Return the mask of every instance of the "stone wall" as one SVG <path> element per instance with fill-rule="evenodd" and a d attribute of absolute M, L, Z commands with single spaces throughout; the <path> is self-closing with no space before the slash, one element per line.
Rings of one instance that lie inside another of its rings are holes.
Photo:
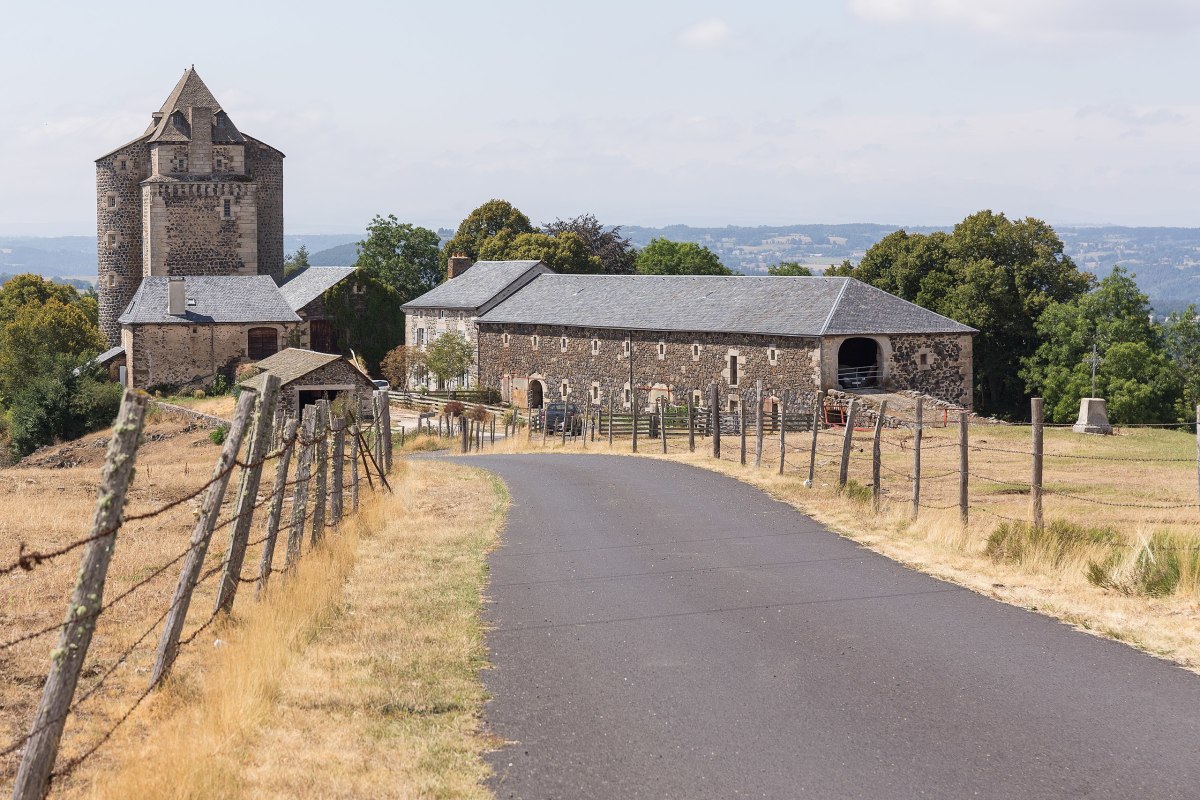
<path fill-rule="evenodd" d="M 340 392 L 350 388 L 368 396 L 375 388 L 373 383 L 358 370 L 344 360 L 338 360 L 330 363 L 281 387 L 279 407 L 285 416 L 298 417 L 299 411 L 299 394 L 301 390 L 327 389 L 331 392 Z"/>
<path fill-rule="evenodd" d="M 662 333 L 635 331 L 632 336 L 633 371 L 642 407 L 649 408 L 659 396 L 669 396 L 672 403 L 686 403 L 686 392 L 702 391 L 715 382 L 720 388 L 723 408 L 736 409 L 752 397 L 757 379 L 763 380 L 765 396 L 780 397 L 786 390 L 796 396 L 817 390 L 820 372 L 820 346 L 816 338 L 774 337 L 738 334 Z M 528 385 L 533 379 L 542 382 L 545 401 L 558 401 L 562 382 L 567 381 L 574 402 L 606 403 L 611 390 L 618 408 L 629 408 L 630 363 L 625 353 L 626 336 L 623 331 L 550 326 L 484 324 L 479 325 L 478 345 L 479 385 L 500 390 L 504 399 L 522 408 L 528 401 Z M 731 382 L 730 361 L 736 359 L 736 383 Z"/>
<path fill-rule="evenodd" d="M 143 142 L 136 142 L 96 161 L 98 285 L 100 330 L 111 347 L 120 343 L 121 329 L 117 319 L 137 291 L 142 275 L 141 181 L 149 175 L 149 149 Z"/>
<path fill-rule="evenodd" d="M 283 283 L 284 254 L 283 249 L 284 223 L 283 200 L 283 153 L 251 137 L 246 137 L 245 158 L 247 174 L 254 179 L 257 186 L 257 273 L 270 275 L 278 285 Z"/>
<path fill-rule="evenodd" d="M 187 181 L 150 183 L 143 187 L 143 266 L 145 275 L 252 275 L 257 273 L 257 233 L 256 188 L 253 182 L 234 181 L 228 182 Z M 229 216 L 225 214 L 225 202 L 229 202 Z"/>
<path fill-rule="evenodd" d="M 914 390 L 968 409 L 973 405 L 973 341 L 971 335 L 951 334 L 928 334 L 924 335 L 892 335 L 887 388 Z"/>
<path fill-rule="evenodd" d="M 124 326 L 122 342 L 126 349 L 127 373 L 132 386 L 140 388 L 168 387 L 172 389 L 189 387 L 202 388 L 210 384 L 219 373 L 232 380 L 237 365 L 247 362 L 248 331 L 252 327 L 274 327 L 279 333 L 279 349 L 286 348 L 294 334 L 303 334 L 304 323 L 271 323 L 191 325 L 184 323 L 164 324 Z"/>

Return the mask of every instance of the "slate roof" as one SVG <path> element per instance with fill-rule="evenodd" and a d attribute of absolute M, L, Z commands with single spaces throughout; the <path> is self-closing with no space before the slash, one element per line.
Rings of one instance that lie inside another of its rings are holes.
<path fill-rule="evenodd" d="M 279 288 L 285 299 L 294 311 L 298 311 L 337 284 L 354 273 L 355 267 L 308 267 L 292 276 Z"/>
<path fill-rule="evenodd" d="M 191 138 L 189 108 L 208 108 L 215 116 L 212 139 L 214 143 L 242 143 L 244 139 L 193 67 L 188 67 L 160 110 L 161 118 L 148 129 L 149 141 L 187 141 Z"/>
<path fill-rule="evenodd" d="M 481 323 L 510 323 L 659 331 L 717 332 L 809 337 L 844 334 L 975 333 L 974 329 L 849 277 L 608 276 L 544 274 L 479 318 Z"/>
<path fill-rule="evenodd" d="M 290 306 L 269 275 L 248 276 L 189 276 L 185 278 L 185 294 L 188 301 L 185 316 L 173 316 L 167 313 L 168 276 L 144 276 L 136 293 L 118 320 L 119 324 L 189 324 L 212 323 L 299 322 L 300 318 Z"/>
<path fill-rule="evenodd" d="M 268 373 L 278 376 L 283 386 L 318 369 L 343 358 L 341 355 L 322 353 L 296 348 L 287 348 L 256 363 L 264 372 L 240 382 L 241 385 L 261 392 Z"/>
<path fill-rule="evenodd" d="M 402 306 L 406 310 L 410 308 L 484 309 L 493 300 L 534 271 L 538 274 L 552 274 L 548 267 L 536 260 L 513 260 L 509 261 L 478 261 L 459 276 L 448 280 L 426 293 Z"/>

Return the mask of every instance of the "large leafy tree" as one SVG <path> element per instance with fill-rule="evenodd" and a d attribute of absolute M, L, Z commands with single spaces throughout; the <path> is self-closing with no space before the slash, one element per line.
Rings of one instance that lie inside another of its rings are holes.
<path fill-rule="evenodd" d="M 385 218 L 377 215 L 367 227 L 368 237 L 359 243 L 359 254 L 355 266 L 364 272 L 392 289 L 406 302 L 428 291 L 440 283 L 443 271 L 439 262 L 438 237 L 436 233 L 425 228 L 399 222 L 393 214 Z"/>
<path fill-rule="evenodd" d="M 812 276 L 812 272 L 808 267 L 796 262 L 781 262 L 780 264 L 769 266 L 767 272 L 767 276 L 792 277 Z"/>
<path fill-rule="evenodd" d="M 985 210 L 967 217 L 949 233 L 937 232 L 927 235 L 896 231 L 871 247 L 857 267 L 846 262 L 825 274 L 851 276 L 978 329 L 974 345 L 975 406 L 983 412 L 1014 416 L 1024 415 L 1024 386 L 1019 374 L 1023 361 L 1031 356 L 1043 341 L 1035 323 L 1051 304 L 1068 302 L 1084 294 L 1094 284 L 1094 277 L 1078 268 L 1064 252 L 1063 243 L 1050 226 L 1038 219 L 1010 220 L 1004 215 Z"/>
<path fill-rule="evenodd" d="M 568 231 L 555 236 L 540 232 L 515 234 L 508 229 L 485 240 L 480 251 L 480 258 L 484 260 L 540 260 L 556 272 L 563 274 L 580 274 L 601 272 L 601 260 L 590 253 L 587 244 L 578 234 Z"/>
<path fill-rule="evenodd" d="M 1096 368 L 1096 396 L 1106 398 L 1110 421 L 1120 423 L 1175 421 L 1183 388 L 1179 370 L 1164 350 L 1161 330 L 1151 323 L 1149 301 L 1127 271 L 1118 267 L 1091 292 L 1067 302 L 1051 304 L 1040 317 L 1036 327 L 1042 343 L 1026 361 L 1022 375 L 1031 390 L 1045 397 L 1048 418 L 1055 423 L 1075 420 L 1080 398 L 1090 396 L 1093 346 L 1099 358 Z"/>
<path fill-rule="evenodd" d="M 653 238 L 646 247 L 637 253 L 636 262 L 636 271 L 640 274 L 665 275 L 732 275 L 733 273 L 721 263 L 717 255 L 704 246 L 691 242 L 679 242 L 661 238 Z"/>
<path fill-rule="evenodd" d="M 0 290 L 0 400 L 11 400 L 24 385 L 38 375 L 56 368 L 61 362 L 75 366 L 105 348 L 97 326 L 94 299 L 82 297 L 72 288 L 59 286 L 34 276 L 20 276 L 31 280 L 22 280 L 15 287 L 9 285 L 21 279 L 12 280 Z"/>
<path fill-rule="evenodd" d="M 1192 418 L 1200 401 L 1200 310 L 1193 304 L 1183 311 L 1171 314 L 1166 321 L 1163 332 L 1167 354 L 1177 366 L 1183 383 L 1181 418 L 1186 419 Z"/>
<path fill-rule="evenodd" d="M 460 253 L 474 260 L 480 259 L 483 246 L 487 239 L 507 231 L 514 236 L 524 233 L 532 233 L 536 231 L 527 216 L 507 201 L 499 199 L 492 199 L 472 211 L 459 225 L 453 237 L 446 242 L 441 254 L 441 263 L 444 269 L 447 257 Z"/>
<path fill-rule="evenodd" d="M 567 220 L 558 219 L 554 222 L 542 226 L 542 231 L 556 238 L 562 238 L 570 234 L 577 236 L 583 243 L 590 256 L 594 259 L 595 269 L 590 271 L 606 274 L 633 274 L 635 270 L 636 253 L 629 239 L 620 235 L 620 226 L 607 229 L 590 213 Z"/>

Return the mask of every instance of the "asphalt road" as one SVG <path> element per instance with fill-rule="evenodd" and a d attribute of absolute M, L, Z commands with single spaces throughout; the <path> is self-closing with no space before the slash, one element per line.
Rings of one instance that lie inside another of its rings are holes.
<path fill-rule="evenodd" d="M 498 473 L 510 488 L 513 502 L 502 546 L 492 555 L 488 639 L 494 667 L 483 674 L 491 695 L 485 717 L 491 732 L 514 743 L 490 755 L 497 797 L 530 800 L 601 798 L 1200 798 L 1200 678 L 1160 660 L 912 571 L 830 533 L 800 513 L 731 478 L 669 462 L 614 456 L 516 455 L 464 459 Z"/>

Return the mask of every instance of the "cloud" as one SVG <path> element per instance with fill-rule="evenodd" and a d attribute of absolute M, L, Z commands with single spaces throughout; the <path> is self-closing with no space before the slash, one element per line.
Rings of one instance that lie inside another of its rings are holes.
<path fill-rule="evenodd" d="M 685 47 L 696 49 L 707 49 L 719 47 L 727 43 L 730 39 L 731 29 L 727 23 L 716 17 L 712 17 L 700 21 L 686 28 L 680 32 L 677 38 L 678 43 Z"/>
<path fill-rule="evenodd" d="M 1120 38 L 1141 34 L 1172 34 L 1200 26 L 1200 10 L 1192 0 L 1141 0 L 1137 4 L 1124 0 L 845 0 L 849 10 L 861 19 L 880 24 L 918 23 L 927 22 L 977 31 L 982 33 L 1043 42 L 1058 42 L 1081 39 Z"/>

